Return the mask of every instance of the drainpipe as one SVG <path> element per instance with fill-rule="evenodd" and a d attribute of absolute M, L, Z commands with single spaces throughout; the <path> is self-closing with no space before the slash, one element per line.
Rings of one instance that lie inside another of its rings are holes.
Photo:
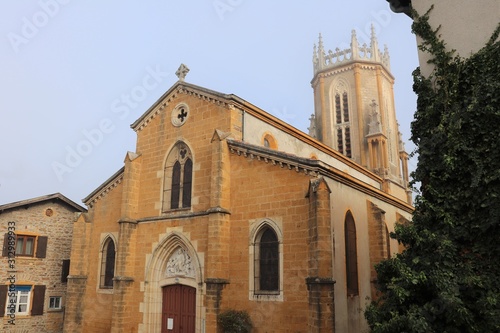
<path fill-rule="evenodd" d="M 244 143 L 245 139 L 244 137 L 245 129 L 245 112 L 242 108 L 241 110 L 242 114 L 242 140 Z"/>

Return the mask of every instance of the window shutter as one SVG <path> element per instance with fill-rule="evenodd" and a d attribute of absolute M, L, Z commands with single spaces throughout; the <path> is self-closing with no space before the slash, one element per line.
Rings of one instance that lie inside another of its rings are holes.
<path fill-rule="evenodd" d="M 62 265 L 61 282 L 63 283 L 67 283 L 68 279 L 69 272 L 70 268 L 70 260 L 68 259 L 66 259 L 62 261 Z"/>
<path fill-rule="evenodd" d="M 45 285 L 36 285 L 34 286 L 33 295 L 33 301 L 32 306 L 31 315 L 43 315 L 44 303 L 45 289 L 46 289 Z"/>
<path fill-rule="evenodd" d="M 36 257 L 39 258 L 45 258 L 46 256 L 46 251 L 48 239 L 48 237 L 44 236 L 39 236 L 37 242 L 37 246 Z"/>
<path fill-rule="evenodd" d="M 8 286 L 6 285 L 0 285 L 0 317 L 3 317 L 5 314 L 5 310 L 6 306 L 7 296 Z"/>
<path fill-rule="evenodd" d="M 8 255 L 8 234 L 7 232 L 4 236 L 4 240 L 3 244 L 2 255 L 3 257 L 7 257 Z"/>

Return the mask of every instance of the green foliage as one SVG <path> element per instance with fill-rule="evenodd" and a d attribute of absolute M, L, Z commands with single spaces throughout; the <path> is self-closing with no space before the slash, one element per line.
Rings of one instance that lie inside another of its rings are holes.
<path fill-rule="evenodd" d="M 365 315 L 373 332 L 500 332 L 500 83 L 500 42 L 496 41 L 500 32 L 500 24 L 487 45 L 475 54 L 466 59 L 455 57 L 453 51 L 446 51 L 445 44 L 428 23 L 429 12 L 422 16 L 414 13 L 413 31 L 423 39 L 420 49 L 429 52 L 434 57 L 429 61 L 436 67 L 430 78 L 423 77 L 418 69 L 414 71 L 414 91 L 418 94 L 417 109 L 412 127 L 412 139 L 416 146 L 419 159 L 417 168 L 413 175 L 413 184 L 421 183 L 421 193 L 416 199 L 412 224 L 398 225 L 392 236 L 405 246 L 404 252 L 377 265 L 378 287 L 383 296 L 368 307 Z"/>
<path fill-rule="evenodd" d="M 218 323 L 223 333 L 247 333 L 251 332 L 253 325 L 251 319 L 249 315 L 246 311 L 242 311 L 234 310 L 230 309 L 223 312 L 218 315 Z"/>

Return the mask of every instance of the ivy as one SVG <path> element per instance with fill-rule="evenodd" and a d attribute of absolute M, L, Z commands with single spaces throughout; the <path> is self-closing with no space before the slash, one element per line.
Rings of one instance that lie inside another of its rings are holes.
<path fill-rule="evenodd" d="M 412 140 L 415 144 L 419 160 L 411 182 L 415 188 L 420 183 L 420 191 L 416 199 L 412 223 L 397 226 L 392 236 L 406 247 L 402 253 L 377 265 L 378 287 L 382 296 L 368 307 L 365 315 L 373 332 L 500 332 L 500 326 L 500 78 L 500 23 L 487 44 L 476 53 L 465 59 L 448 50 L 437 29 L 432 29 L 428 21 L 432 8 L 422 16 L 414 12 L 412 30 L 424 40 L 418 49 L 433 55 L 429 62 L 435 68 L 430 76 L 424 77 L 418 68 L 413 73 L 414 83 L 413 88 L 417 95 L 417 108 L 412 125 Z"/>

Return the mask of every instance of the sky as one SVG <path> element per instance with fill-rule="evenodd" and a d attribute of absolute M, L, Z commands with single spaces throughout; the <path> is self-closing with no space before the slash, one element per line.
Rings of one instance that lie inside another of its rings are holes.
<path fill-rule="evenodd" d="M 182 62 L 190 69 L 186 82 L 240 97 L 307 133 L 308 120 L 314 109 L 311 83 L 313 72 L 312 61 L 313 47 L 322 33 L 325 49 L 348 48 L 352 30 L 356 29 L 359 42 L 369 44 L 370 28 L 373 23 L 381 49 L 386 43 L 391 57 L 391 70 L 396 79 L 394 89 L 397 114 L 407 151 L 415 149 L 410 140 L 410 126 L 416 107 L 416 97 L 412 90 L 412 72 L 418 65 L 416 41 L 411 31 L 411 20 L 406 15 L 393 13 L 385 0 L 342 1 L 338 0 L 287 1 L 239 0 L 185 0 L 113 1 L 40 0 L 4 1 L 0 5 L 0 205 L 58 192 L 81 205 L 84 198 L 122 167 L 126 152 L 135 150 L 136 133 L 129 126 L 177 81 L 176 70 Z M 410 169 L 415 169 L 416 159 L 410 159 Z"/>

